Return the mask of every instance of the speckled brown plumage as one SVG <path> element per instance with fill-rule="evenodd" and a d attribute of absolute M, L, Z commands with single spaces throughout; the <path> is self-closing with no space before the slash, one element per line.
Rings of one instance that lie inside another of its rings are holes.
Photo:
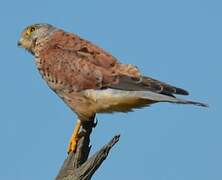
<path fill-rule="evenodd" d="M 23 31 L 20 44 L 36 56 L 36 64 L 43 78 L 52 90 L 56 92 L 68 105 L 72 110 L 76 112 L 81 120 L 86 120 L 93 116 L 99 112 L 112 112 L 119 111 L 126 112 L 136 108 L 143 107 L 153 103 L 163 101 L 177 103 L 202 105 L 204 107 L 204 104 L 183 100 L 175 98 L 174 94 L 188 95 L 188 92 L 180 88 L 175 87 L 151 78 L 147 77 L 141 75 L 137 67 L 129 64 L 121 64 L 115 57 L 88 41 L 82 39 L 75 34 L 66 32 L 47 24 L 37 24 L 32 26 L 36 29 L 30 37 L 26 38 L 26 34 L 29 30 L 30 26 Z"/>

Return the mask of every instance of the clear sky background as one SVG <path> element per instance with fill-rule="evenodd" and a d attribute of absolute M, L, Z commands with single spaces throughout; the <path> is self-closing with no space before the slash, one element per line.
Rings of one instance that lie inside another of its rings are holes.
<path fill-rule="evenodd" d="M 33 57 L 22 49 L 16 46 L 20 33 L 26 25 L 38 22 L 46 22 L 69 31 L 74 32 L 91 41 L 110 52 L 122 62 L 135 64 L 140 68 L 142 73 L 189 90 L 191 94 L 188 98 L 209 103 L 210 109 L 191 106 L 177 105 L 163 103 L 128 114 L 98 115 L 99 123 L 92 135 L 93 153 L 97 150 L 117 133 L 121 134 L 120 142 L 113 148 L 110 155 L 103 165 L 96 173 L 93 179 L 98 180 L 110 179 L 147 180 L 222 180 L 222 110 L 221 106 L 222 96 L 221 73 L 222 63 L 222 2 L 218 0 L 188 0 L 184 1 L 174 0 L 114 0 L 110 1 L 98 0 L 88 1 L 84 0 L 78 1 L 48 1 L 44 0 L 32 1 L 23 0 L 17 1 L 8 0 L 0 2 L 0 41 L 1 52 L 0 69 L 0 162 L 0 180 L 49 180 L 55 177 L 66 156 L 66 149 L 76 118 L 72 111 L 49 89 L 41 78 L 35 66 Z"/>

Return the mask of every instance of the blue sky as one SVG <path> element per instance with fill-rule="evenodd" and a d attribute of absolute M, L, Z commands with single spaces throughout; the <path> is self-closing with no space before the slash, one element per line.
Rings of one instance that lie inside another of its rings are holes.
<path fill-rule="evenodd" d="M 218 0 L 188 0 L 184 1 L 172 0 L 158 0 L 154 1 L 146 0 L 118 0 L 106 1 L 102 0 L 86 1 L 47 1 L 43 0 L 33 1 L 22 0 L 18 1 L 7 0 L 1 2 L 0 11 L 1 31 L 0 36 L 1 42 L 0 81 L 1 85 L 0 102 L 0 179 L 9 180 L 26 180 L 53 179 L 56 175 L 66 156 L 66 147 L 75 122 L 76 117 L 69 109 L 46 85 L 36 70 L 33 57 L 22 49 L 16 46 L 20 33 L 25 26 L 38 22 L 45 22 L 55 25 L 68 31 L 74 32 L 104 48 L 124 63 L 136 64 L 141 70 L 145 74 L 180 87 L 184 87 L 190 91 L 190 99 L 199 100 L 210 104 L 210 108 L 206 109 L 197 107 L 167 104 L 160 104 L 128 114 L 98 115 L 99 123 L 92 135 L 93 153 L 109 140 L 116 132 L 121 134 L 120 142 L 113 148 L 109 157 L 95 175 L 93 179 L 100 180 L 104 179 L 177 180 L 218 180 L 222 179 L 222 131 L 221 86 L 222 48 L 222 2 Z"/>

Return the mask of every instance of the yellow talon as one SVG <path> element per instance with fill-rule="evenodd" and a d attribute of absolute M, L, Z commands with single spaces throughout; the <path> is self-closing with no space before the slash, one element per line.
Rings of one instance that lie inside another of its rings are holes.
<path fill-rule="evenodd" d="M 78 118 L 77 123 L 74 129 L 74 130 L 70 139 L 69 145 L 67 150 L 68 154 L 72 152 L 75 152 L 77 148 L 78 138 L 78 134 L 81 126 L 81 122 Z"/>
<path fill-rule="evenodd" d="M 71 139 L 69 143 L 68 149 L 67 150 L 68 154 L 72 152 L 75 152 L 77 147 L 78 137 Z"/>

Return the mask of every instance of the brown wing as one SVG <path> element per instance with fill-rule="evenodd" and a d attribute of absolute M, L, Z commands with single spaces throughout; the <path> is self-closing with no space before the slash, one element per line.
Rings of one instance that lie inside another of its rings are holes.
<path fill-rule="evenodd" d="M 41 69 L 44 78 L 52 88 L 57 91 L 61 90 L 66 91 L 74 91 L 78 92 L 87 89 L 100 89 L 109 84 L 115 83 L 117 76 L 117 72 L 115 68 L 118 64 L 117 60 L 109 54 L 90 43 L 79 38 L 79 37 L 72 34 L 61 31 L 55 32 L 42 49 L 38 56 L 39 60 L 40 58 Z M 55 83 L 51 83 L 52 80 Z"/>
<path fill-rule="evenodd" d="M 66 52 L 68 51 L 76 54 L 76 56 L 81 57 L 88 60 L 91 63 L 101 67 L 108 68 L 112 67 L 117 63 L 118 63 L 116 58 L 115 58 L 110 54 L 106 52 L 102 49 L 98 47 L 90 42 L 86 40 L 82 39 L 78 36 L 72 33 L 68 33 L 61 30 L 57 30 L 53 35 L 48 43 L 47 42 L 48 46 L 56 46 L 58 47 Z"/>
<path fill-rule="evenodd" d="M 154 79 L 147 77 L 143 76 L 137 77 L 124 76 L 124 75 L 119 77 L 118 82 L 117 84 L 113 84 L 110 86 L 109 87 L 117 89 L 135 91 L 150 91 L 171 96 L 174 94 L 188 95 L 189 94 L 186 90 L 172 86 L 170 85 Z"/>
<path fill-rule="evenodd" d="M 148 86 L 155 90 L 156 89 L 158 90 L 159 88 L 159 93 L 168 95 L 172 94 L 189 95 L 189 92 L 181 88 L 176 87 L 160 81 L 153 79 L 149 77 L 142 77 L 143 84 L 146 86 Z"/>
<path fill-rule="evenodd" d="M 172 94 L 182 94 L 187 96 L 188 92 L 182 89 L 174 87 L 165 83 L 155 80 L 151 78 L 141 76 L 139 70 L 135 67 L 131 65 L 125 64 L 121 64 L 110 54 L 106 52 L 102 49 L 96 46 L 89 42 L 84 40 L 73 34 L 62 31 L 56 31 L 52 37 L 48 43 L 47 41 L 48 48 L 45 48 L 41 53 L 41 59 L 45 59 L 45 64 L 44 62 L 43 68 L 46 72 L 59 81 L 63 83 L 62 88 L 69 89 L 69 91 L 79 91 L 87 89 L 93 89 L 112 88 L 124 90 L 137 91 L 151 91 L 162 94 L 173 96 Z"/>

